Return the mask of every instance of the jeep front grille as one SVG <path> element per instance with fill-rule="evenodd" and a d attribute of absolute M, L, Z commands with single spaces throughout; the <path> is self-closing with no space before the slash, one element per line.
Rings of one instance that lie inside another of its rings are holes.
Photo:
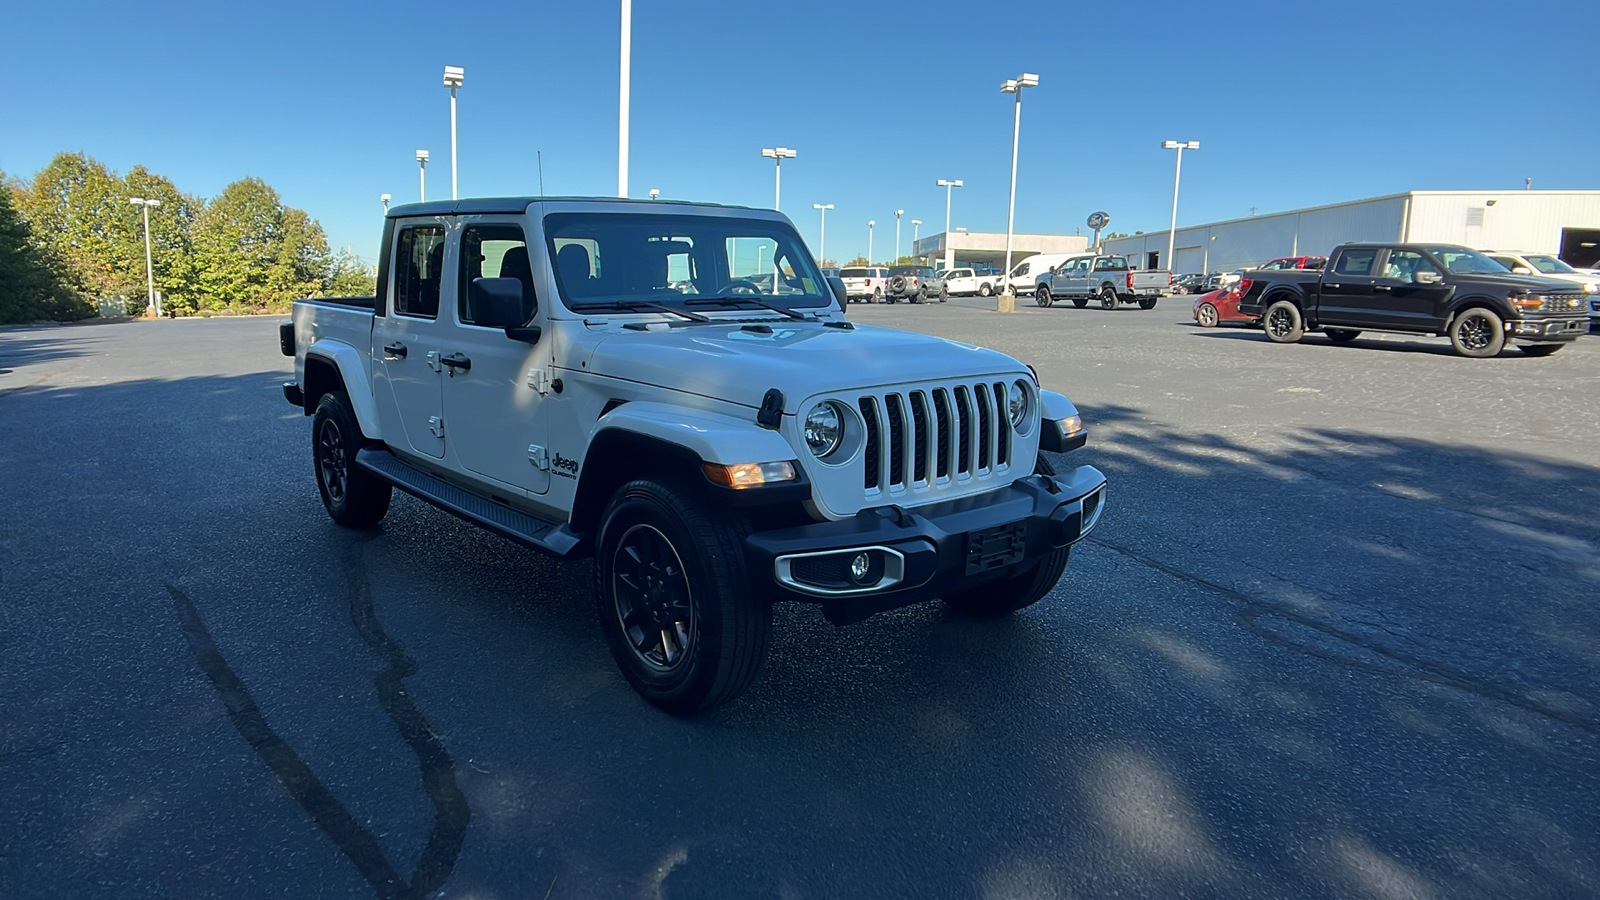
<path fill-rule="evenodd" d="M 1007 383 L 987 383 L 935 385 L 861 396 L 858 401 L 865 432 L 863 443 L 863 484 L 868 493 L 894 491 L 990 476 L 1010 468 L 1013 444 L 1009 422 L 1002 418 L 1001 410 L 1006 409 Z"/>

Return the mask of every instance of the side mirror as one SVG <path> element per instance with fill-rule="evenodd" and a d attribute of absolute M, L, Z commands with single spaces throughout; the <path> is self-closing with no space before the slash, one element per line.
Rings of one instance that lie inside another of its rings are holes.
<path fill-rule="evenodd" d="M 843 310 L 848 304 L 848 295 L 846 287 L 841 277 L 834 275 L 826 276 L 826 280 L 832 292 L 833 296 Z"/>
<path fill-rule="evenodd" d="M 1439 284 L 1443 282 L 1443 275 L 1437 271 L 1429 270 L 1419 270 L 1414 273 L 1413 279 L 1416 283 L 1425 284 Z"/>
<path fill-rule="evenodd" d="M 1533 275 L 1534 273 L 1532 269 L 1524 266 L 1517 266 L 1512 268 L 1512 273 L 1519 275 Z"/>
<path fill-rule="evenodd" d="M 530 343 L 537 342 L 541 331 L 537 326 L 525 327 L 527 318 L 524 308 L 524 285 L 518 278 L 475 278 L 469 286 L 469 308 L 472 313 L 472 323 L 477 325 L 504 329 L 511 339 Z"/>

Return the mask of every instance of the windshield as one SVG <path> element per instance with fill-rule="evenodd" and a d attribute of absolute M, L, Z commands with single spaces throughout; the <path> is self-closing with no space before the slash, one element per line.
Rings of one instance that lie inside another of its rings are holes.
<path fill-rule="evenodd" d="M 1563 261 L 1553 257 L 1541 255 L 1530 255 L 1525 258 L 1539 271 L 1546 274 L 1578 274 L 1572 267 Z"/>
<path fill-rule="evenodd" d="M 1463 247 L 1441 246 L 1423 248 L 1439 260 L 1448 271 L 1454 274 L 1503 274 L 1509 271 L 1506 267 L 1485 255 L 1477 251 Z"/>
<path fill-rule="evenodd" d="M 678 308 L 693 298 L 702 309 L 709 299 L 728 298 L 730 308 L 736 307 L 741 296 L 760 294 L 789 307 L 817 307 L 832 304 L 832 295 L 792 227 L 776 221 L 704 215 L 672 215 L 621 213 L 553 213 L 544 218 L 545 235 L 562 300 L 573 310 L 626 307 L 630 304 L 660 304 Z"/>

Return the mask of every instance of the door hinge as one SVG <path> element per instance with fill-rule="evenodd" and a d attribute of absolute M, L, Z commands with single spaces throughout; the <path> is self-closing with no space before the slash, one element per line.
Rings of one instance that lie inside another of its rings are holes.
<path fill-rule="evenodd" d="M 542 471 L 548 471 L 549 467 L 549 462 L 547 449 L 543 446 L 537 445 L 529 445 L 528 450 L 528 455 L 530 463 L 536 468 Z"/>
<path fill-rule="evenodd" d="M 428 419 L 429 431 L 437 438 L 444 439 L 445 433 L 444 420 L 438 416 L 433 416 Z"/>
<path fill-rule="evenodd" d="M 442 370 L 442 366 L 440 362 L 440 351 L 427 351 L 426 358 L 427 363 L 431 370 L 437 373 Z"/>
<path fill-rule="evenodd" d="M 550 388 L 551 378 L 549 370 L 543 367 L 529 370 L 526 381 L 527 386 L 542 394 L 547 394 Z"/>

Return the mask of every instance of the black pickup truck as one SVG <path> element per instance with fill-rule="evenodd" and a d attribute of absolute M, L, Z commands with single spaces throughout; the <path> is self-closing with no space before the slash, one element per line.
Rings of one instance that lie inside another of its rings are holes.
<path fill-rule="evenodd" d="M 1448 336 L 1458 354 L 1470 357 L 1495 357 L 1510 340 L 1525 354 L 1545 357 L 1588 331 L 1586 297 L 1572 282 L 1517 275 L 1483 254 L 1460 245 L 1363 243 L 1338 246 L 1323 271 L 1248 272 L 1241 284 L 1240 313 L 1260 318 L 1267 336 L 1276 343 L 1296 343 L 1308 331 L 1320 331 L 1335 343 L 1349 342 L 1365 330 L 1415 333 Z"/>

